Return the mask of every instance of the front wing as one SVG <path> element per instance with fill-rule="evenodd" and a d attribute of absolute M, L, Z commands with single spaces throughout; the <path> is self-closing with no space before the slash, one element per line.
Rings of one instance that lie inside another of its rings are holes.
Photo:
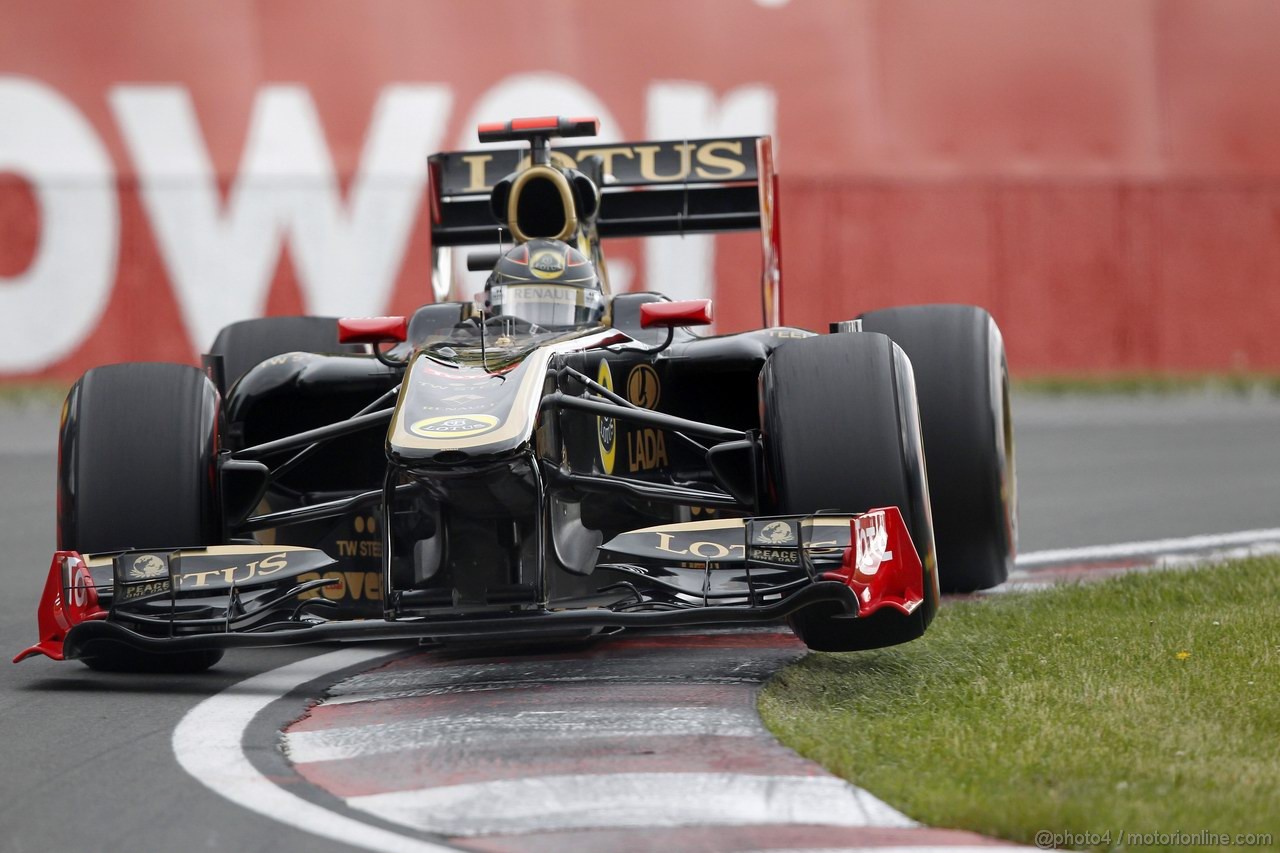
<path fill-rule="evenodd" d="M 855 515 L 825 515 L 726 520 L 630 531 L 601 546 L 606 555 L 626 562 L 601 564 L 627 580 L 600 589 L 620 592 L 611 605 L 525 609 L 480 613 L 454 612 L 378 620 L 332 620 L 323 618 L 324 598 L 299 602 L 300 595 L 334 580 L 297 581 L 298 576 L 333 562 L 316 549 L 260 546 L 224 546 L 168 552 L 132 552 L 103 556 L 64 551 L 55 553 L 38 612 L 40 641 L 15 656 L 14 663 L 37 654 L 57 660 L 91 658 L 102 644 L 121 645 L 146 653 L 172 653 L 211 649 L 279 646 L 321 642 L 448 638 L 516 638 L 588 630 L 770 623 L 817 604 L 834 602 L 845 616 L 863 620 L 881 611 L 909 618 L 925 600 L 923 565 L 898 508 L 890 507 Z M 697 537 L 693 549 L 680 547 L 679 533 Z M 684 558 L 673 563 L 671 551 Z"/>

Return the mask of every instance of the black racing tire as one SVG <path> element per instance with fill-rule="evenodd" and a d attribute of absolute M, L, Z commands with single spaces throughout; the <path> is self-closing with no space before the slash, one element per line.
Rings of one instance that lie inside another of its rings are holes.
<path fill-rule="evenodd" d="M 338 344 L 338 318 L 311 316 L 274 316 L 244 320 L 226 326 L 217 335 L 209 350 L 209 354 L 222 356 L 224 385 L 228 390 L 248 371 L 262 362 L 279 355 L 295 351 L 319 353 L 365 352 L 362 346 Z"/>
<path fill-rule="evenodd" d="M 94 553 L 131 549 L 200 547 L 221 541 L 222 525 L 216 474 L 220 396 L 201 370 L 181 364 L 135 363 L 98 367 L 89 371 L 70 389 L 60 434 L 58 497 L 58 549 Z M 201 651 L 170 654 L 146 653 L 103 642 L 84 663 L 96 670 L 143 672 L 194 672 L 208 669 L 222 657 L 222 651 Z"/>
<path fill-rule="evenodd" d="M 1006 580 L 1015 560 L 1017 541 L 1017 502 L 1015 458 L 1007 362 L 1001 333 L 988 311 L 968 305 L 928 305 L 883 309 L 861 315 L 863 331 L 886 334 L 904 349 L 914 366 L 934 517 L 942 591 L 960 593 L 995 587 Z"/>
<path fill-rule="evenodd" d="M 884 609 L 868 619 L 858 619 L 842 613 L 836 604 L 813 605 L 792 615 L 787 621 L 807 647 L 820 651 L 852 651 L 894 645 L 922 635 L 939 606 L 930 502 L 911 365 L 900 348 L 882 334 L 838 334 L 794 340 L 774 350 L 761 373 L 762 423 L 766 484 L 763 510 L 771 514 L 800 514 L 832 509 L 856 514 L 875 507 L 898 506 L 923 564 L 925 601 L 910 617 Z"/>

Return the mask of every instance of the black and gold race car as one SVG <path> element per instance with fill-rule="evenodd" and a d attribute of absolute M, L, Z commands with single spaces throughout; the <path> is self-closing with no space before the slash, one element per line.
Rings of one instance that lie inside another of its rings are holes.
<path fill-rule="evenodd" d="M 921 306 L 874 311 L 817 333 L 778 325 L 780 236 L 770 138 L 740 138 L 550 148 L 551 138 L 594 136 L 595 119 L 516 119 L 479 128 L 481 142 L 526 141 L 530 146 L 432 155 L 429 200 L 436 276 L 448 276 L 456 247 L 480 246 L 467 265 L 489 272 L 483 301 L 427 304 L 407 318 L 274 317 L 242 321 L 221 331 L 203 365 L 121 363 L 89 370 L 70 390 L 61 425 L 58 483 L 58 545 L 39 610 L 40 642 L 18 655 L 80 660 L 100 669 L 189 670 L 211 666 L 227 648 L 340 640 L 410 638 L 443 640 L 578 636 L 632 627 L 760 623 L 785 619 L 812 649 L 858 651 L 921 636 L 937 609 L 939 590 L 976 590 L 1005 580 L 1016 542 L 1015 478 L 1006 363 L 1000 332 L 986 311 L 968 306 Z M 709 300 L 674 302 L 656 293 L 611 294 L 602 244 L 614 237 L 761 229 L 763 329 L 740 334 L 703 337 L 690 330 L 713 320 Z"/>

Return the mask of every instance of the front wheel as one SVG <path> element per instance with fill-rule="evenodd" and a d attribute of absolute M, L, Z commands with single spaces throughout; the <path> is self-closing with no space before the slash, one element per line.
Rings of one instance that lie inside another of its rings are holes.
<path fill-rule="evenodd" d="M 1016 472 L 1007 365 L 1001 332 L 986 310 L 967 305 L 925 305 L 878 310 L 861 315 L 862 330 L 887 334 L 908 354 L 915 372 L 936 531 L 942 589 L 948 592 L 966 592 L 993 587 L 1005 581 L 1016 557 L 1017 527 Z"/>
<path fill-rule="evenodd" d="M 215 388 L 200 370 L 185 365 L 156 363 L 115 364 L 90 370 L 70 389 L 60 436 L 58 498 L 58 548 L 84 554 L 137 549 L 170 549 L 217 544 L 222 535 L 217 476 L 219 398 Z M 90 668 L 111 671 L 154 672 L 195 672 L 209 668 L 221 658 L 222 651 L 202 651 L 167 654 L 141 652 L 101 642 L 84 661 Z"/>
<path fill-rule="evenodd" d="M 766 480 L 765 511 L 778 514 L 808 514 L 825 509 L 857 514 L 876 507 L 897 506 L 901 512 L 923 564 L 925 601 L 910 617 L 882 610 L 865 620 L 839 613 L 834 606 L 816 605 L 792 615 L 790 625 L 807 647 L 822 651 L 850 651 L 898 644 L 921 636 L 936 611 L 938 600 L 934 538 L 912 367 L 900 348 L 880 334 L 839 334 L 794 340 L 773 351 L 761 375 Z"/>

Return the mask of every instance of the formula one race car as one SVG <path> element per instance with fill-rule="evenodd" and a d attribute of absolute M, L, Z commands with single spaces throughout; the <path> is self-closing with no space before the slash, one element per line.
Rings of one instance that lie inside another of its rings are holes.
<path fill-rule="evenodd" d="M 468 257 L 469 268 L 490 271 L 482 301 L 426 304 L 409 318 L 272 317 L 236 323 L 220 332 L 202 369 L 178 364 L 121 364 L 91 369 L 72 388 L 63 411 L 58 476 L 58 543 L 39 610 L 40 642 L 18 655 L 80 660 L 98 669 L 176 671 L 208 668 L 229 648 L 340 640 L 570 637 L 634 627 L 761 623 L 785 619 L 811 649 L 858 650 L 904 642 L 923 634 L 938 605 L 939 591 L 987 588 L 1005 579 L 1016 542 L 1015 479 L 1006 364 L 1000 332 L 986 311 L 961 305 L 876 310 L 817 333 L 778 325 L 781 281 L 777 188 L 769 137 L 554 148 L 551 138 L 595 135 L 595 119 L 533 118 L 480 126 L 480 142 L 528 142 L 528 147 L 432 155 L 429 197 L 435 275 L 449 276 L 455 246 L 501 245 Z M 608 238 L 759 228 L 763 236 L 763 330 L 713 338 L 688 330 L 713 320 L 710 300 L 673 302 L 655 293 L 611 294 L 601 242 Z"/>

